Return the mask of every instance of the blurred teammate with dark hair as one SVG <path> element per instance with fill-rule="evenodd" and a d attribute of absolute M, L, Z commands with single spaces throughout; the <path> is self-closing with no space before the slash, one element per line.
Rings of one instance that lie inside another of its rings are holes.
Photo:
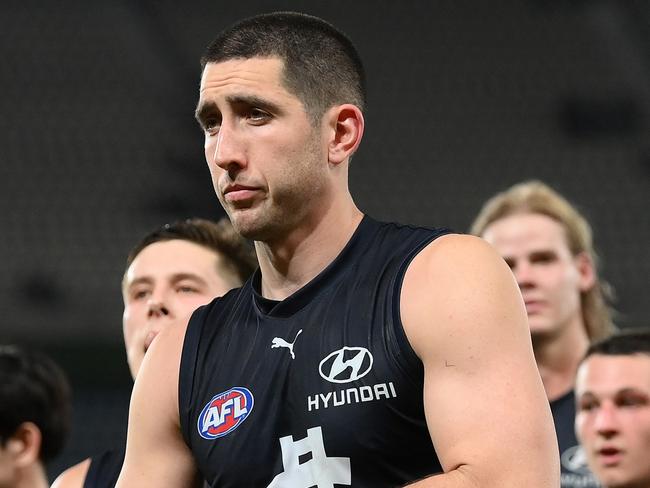
<path fill-rule="evenodd" d="M 625 331 L 591 345 L 578 370 L 576 381 L 576 392 L 577 412 L 575 423 L 577 435 L 586 453 L 590 467 L 605 488 L 650 488 L 650 329 Z"/>
<path fill-rule="evenodd" d="M 43 354 L 18 347 L 2 345 L 0 349 L 0 488 L 44 488 L 49 486 L 44 465 L 60 453 L 69 430 L 70 414 L 70 388 L 64 373 L 54 362 Z"/>
<path fill-rule="evenodd" d="M 578 444 L 573 427 L 575 408 L 573 386 L 578 365 L 591 341 L 605 337 L 614 330 L 607 302 L 607 285 L 599 278 L 591 228 L 585 218 L 565 198 L 540 181 L 528 181 L 511 187 L 487 201 L 473 224 L 471 232 L 484 238 L 501 254 L 512 270 L 521 290 L 525 302 L 536 361 L 553 413 L 560 450 L 562 471 L 561 486 L 565 488 L 587 488 L 599 486 L 589 472 L 584 455 Z"/>
<path fill-rule="evenodd" d="M 223 219 L 216 223 L 202 219 L 192 219 L 165 225 L 145 236 L 133 249 L 128 256 L 122 286 L 124 303 L 123 330 L 128 362 L 131 373 L 135 380 L 148 349 L 160 331 L 171 325 L 185 327 L 193 311 L 198 307 L 242 284 L 252 273 L 257 266 L 254 250 L 241 236 L 236 233 L 227 219 Z M 57 478 L 53 488 L 95 488 L 115 486 L 124 457 L 124 446 L 118 449 L 105 452 L 99 456 L 88 459 L 68 469 Z"/>

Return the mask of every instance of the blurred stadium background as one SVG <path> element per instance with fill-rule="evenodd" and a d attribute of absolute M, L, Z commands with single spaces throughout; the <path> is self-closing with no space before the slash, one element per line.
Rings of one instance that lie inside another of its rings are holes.
<path fill-rule="evenodd" d="M 0 209 L 2 262 L 0 276 L 0 341 L 36 346 L 51 354 L 69 373 L 75 392 L 73 433 L 64 455 L 48 468 L 53 475 L 123 435 L 131 382 L 122 345 L 120 284 L 126 254 L 139 237 L 166 221 L 193 216 L 219 218 L 223 213 L 213 192 L 202 152 L 202 135 L 192 117 L 200 74 L 198 60 L 205 46 L 221 28 L 243 17 L 272 10 L 297 10 L 324 17 L 349 34 L 359 49 L 367 69 L 369 96 L 366 137 L 351 167 L 351 188 L 360 207 L 377 218 L 466 230 L 485 198 L 523 179 L 538 178 L 552 185 L 579 207 L 593 224 L 604 276 L 616 288 L 620 327 L 649 326 L 647 294 L 650 272 L 650 1 L 502 0 L 491 2 L 464 0 L 402 1 L 367 0 L 291 1 L 252 0 L 175 2 L 162 0 L 20 1 L 0 2 Z"/>

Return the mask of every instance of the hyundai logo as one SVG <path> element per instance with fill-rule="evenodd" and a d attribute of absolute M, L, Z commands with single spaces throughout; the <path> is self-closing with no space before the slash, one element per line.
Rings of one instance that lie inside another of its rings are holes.
<path fill-rule="evenodd" d="M 373 362 L 372 354 L 366 349 L 361 347 L 347 347 L 347 346 L 331 353 L 322 360 L 319 365 L 319 372 L 322 378 L 333 383 L 346 383 L 358 380 L 364 376 L 371 370 Z"/>

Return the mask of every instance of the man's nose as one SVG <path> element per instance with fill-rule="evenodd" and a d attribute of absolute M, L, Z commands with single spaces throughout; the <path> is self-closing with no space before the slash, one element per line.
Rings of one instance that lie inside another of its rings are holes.
<path fill-rule="evenodd" d="M 529 288 L 534 284 L 533 275 L 533 271 L 531 265 L 524 261 L 522 262 L 518 262 L 513 268 L 513 272 L 520 289 Z"/>
<path fill-rule="evenodd" d="M 618 425 L 616 408 L 614 405 L 604 404 L 599 408 L 594 421 L 594 427 L 597 433 L 602 436 L 608 438 L 612 437 L 617 434 L 619 429 Z"/>
<path fill-rule="evenodd" d="M 159 297 L 152 296 L 148 303 L 148 317 L 157 317 L 166 316 L 170 313 L 169 309 L 165 304 L 163 298 Z"/>
<path fill-rule="evenodd" d="M 212 152 L 212 162 L 223 170 L 230 171 L 241 168 L 245 165 L 245 152 L 243 148 L 243 142 L 241 132 L 230 122 L 224 121 L 221 126 L 217 135 L 214 144 Z"/>

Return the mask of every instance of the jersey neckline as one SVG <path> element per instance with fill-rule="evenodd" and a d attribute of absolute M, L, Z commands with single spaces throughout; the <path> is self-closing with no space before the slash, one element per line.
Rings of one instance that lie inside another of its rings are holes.
<path fill-rule="evenodd" d="M 334 260 L 328 265 L 314 278 L 298 290 L 283 300 L 279 301 L 269 299 L 261 296 L 261 272 L 259 267 L 254 273 L 250 282 L 256 311 L 261 315 L 272 317 L 287 317 L 293 315 L 309 303 L 331 283 L 335 281 L 348 268 L 373 240 L 374 230 L 378 227 L 379 223 L 365 214 L 364 215 L 348 242 Z"/>

